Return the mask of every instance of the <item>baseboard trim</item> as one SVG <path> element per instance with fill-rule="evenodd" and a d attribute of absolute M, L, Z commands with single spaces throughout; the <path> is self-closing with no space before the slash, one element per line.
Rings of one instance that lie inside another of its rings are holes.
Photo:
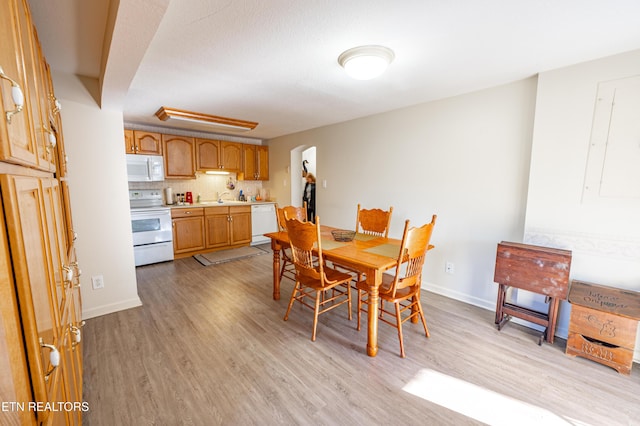
<path fill-rule="evenodd" d="M 496 301 L 489 301 L 469 296 L 468 294 L 452 291 L 450 288 L 439 286 L 433 283 L 423 282 L 422 286 L 425 290 L 456 300 L 495 312 L 496 306 Z M 533 323 L 516 318 L 511 319 L 516 323 L 542 332 L 543 327 Z M 555 336 L 566 340 L 568 335 L 568 329 L 565 327 L 558 327 L 556 330 Z M 635 348 L 633 360 L 637 363 L 640 363 L 640 348 Z"/>
<path fill-rule="evenodd" d="M 120 301 L 116 303 L 105 305 L 98 306 L 87 310 L 83 310 L 82 315 L 83 320 L 97 317 L 137 307 L 142 306 L 142 303 L 139 297 L 136 298 Z"/>

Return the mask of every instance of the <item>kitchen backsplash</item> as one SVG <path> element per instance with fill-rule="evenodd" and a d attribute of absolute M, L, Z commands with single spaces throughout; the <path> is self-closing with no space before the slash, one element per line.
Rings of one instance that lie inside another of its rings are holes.
<path fill-rule="evenodd" d="M 169 179 L 159 182 L 129 182 L 129 189 L 155 189 L 162 190 L 170 186 L 174 195 L 178 193 L 184 193 L 191 191 L 193 194 L 194 203 L 199 194 L 202 200 L 216 200 L 219 194 L 229 192 L 222 197 L 226 199 L 238 199 L 240 190 L 245 194 L 249 196 L 254 196 L 259 193 L 262 188 L 262 181 L 237 181 L 235 174 L 225 175 L 215 175 L 197 174 L 195 179 L 184 180 L 180 179 Z M 234 188 L 233 190 L 226 188 L 230 178 L 233 182 Z"/>

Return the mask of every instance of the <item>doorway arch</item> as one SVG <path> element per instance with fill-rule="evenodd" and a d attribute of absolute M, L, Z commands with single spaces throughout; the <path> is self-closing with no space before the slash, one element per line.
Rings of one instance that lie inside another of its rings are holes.
<path fill-rule="evenodd" d="M 303 175 L 303 161 L 308 161 L 305 164 L 308 172 L 316 175 L 316 168 L 317 164 L 316 157 L 316 146 L 300 146 L 291 150 L 290 155 L 291 185 L 291 205 L 296 206 L 302 206 L 302 197 L 304 189 L 305 179 Z"/>

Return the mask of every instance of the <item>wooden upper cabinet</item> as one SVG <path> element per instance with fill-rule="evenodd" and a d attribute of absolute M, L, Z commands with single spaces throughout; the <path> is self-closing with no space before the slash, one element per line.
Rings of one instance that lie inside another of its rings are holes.
<path fill-rule="evenodd" d="M 238 143 L 206 139 L 199 139 L 196 139 L 196 167 L 198 171 L 215 170 L 221 170 L 233 172 L 240 172 L 242 163 L 242 144 Z"/>
<path fill-rule="evenodd" d="M 8 162 L 38 167 L 38 149 L 36 140 L 32 137 L 30 97 L 27 92 L 26 76 L 22 62 L 23 46 L 20 35 L 20 28 L 14 24 L 18 21 L 19 11 L 18 0 L 0 1 L 0 64 L 5 76 L 0 78 L 0 159 Z M 19 112 L 12 96 L 12 91 L 22 91 L 25 103 Z"/>
<path fill-rule="evenodd" d="M 257 176 L 258 180 L 269 180 L 269 152 L 267 146 L 256 146 L 256 156 L 258 164 L 257 170 L 259 175 Z"/>
<path fill-rule="evenodd" d="M 133 130 L 128 129 L 124 129 L 124 134 L 125 150 L 126 154 L 135 154 L 135 146 Z"/>
<path fill-rule="evenodd" d="M 196 167 L 198 171 L 215 170 L 219 170 L 221 165 L 220 152 L 220 141 L 216 140 L 202 139 L 198 138 L 196 141 Z"/>
<path fill-rule="evenodd" d="M 243 164 L 242 175 L 244 180 L 269 180 L 268 146 L 245 144 L 243 146 Z"/>
<path fill-rule="evenodd" d="M 159 133 L 125 129 L 125 149 L 127 154 L 163 155 L 163 148 L 162 135 Z"/>
<path fill-rule="evenodd" d="M 165 167 L 165 178 L 178 178 L 191 179 L 195 178 L 195 139 L 191 137 L 187 137 L 170 135 L 162 135 Z"/>
<path fill-rule="evenodd" d="M 241 170 L 242 160 L 242 144 L 238 143 L 228 142 L 222 141 L 220 145 L 220 149 L 222 161 L 222 168 L 228 171 L 235 171 L 237 172 Z"/>
<path fill-rule="evenodd" d="M 49 171 L 55 171 L 55 141 L 51 132 L 48 109 L 46 102 L 47 95 L 42 76 L 43 57 L 37 37 L 33 29 L 33 25 L 28 8 L 24 1 L 18 0 L 15 3 L 23 49 L 22 50 L 24 63 L 26 87 L 24 91 L 25 101 L 30 110 L 31 126 L 32 135 L 35 139 L 38 156 L 38 162 L 37 167 L 42 170 Z"/>

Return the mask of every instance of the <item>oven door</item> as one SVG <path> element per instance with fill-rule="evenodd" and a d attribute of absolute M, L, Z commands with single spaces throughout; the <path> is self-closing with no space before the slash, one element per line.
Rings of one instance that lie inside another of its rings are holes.
<path fill-rule="evenodd" d="M 169 209 L 160 209 L 156 210 L 131 210 L 131 221 L 134 246 L 166 242 L 172 242 L 172 233 L 171 214 Z"/>

